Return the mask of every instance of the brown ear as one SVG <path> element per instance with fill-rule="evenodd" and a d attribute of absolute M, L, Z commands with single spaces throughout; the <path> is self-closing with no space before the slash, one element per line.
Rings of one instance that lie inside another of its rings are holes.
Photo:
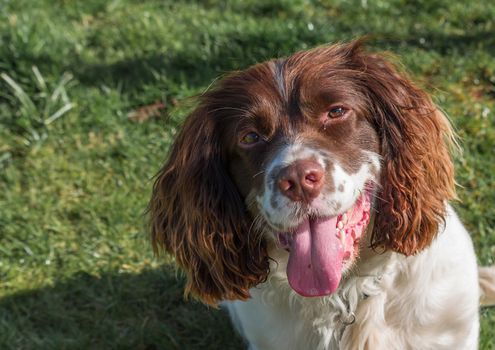
<path fill-rule="evenodd" d="M 361 51 L 356 54 L 362 61 L 362 77 L 365 81 L 368 97 L 372 105 L 371 114 L 381 141 L 382 168 L 381 177 L 381 187 L 377 196 L 377 211 L 372 238 L 372 246 L 388 248 L 406 255 L 415 254 L 430 244 L 436 235 L 445 215 L 447 201 L 455 197 L 453 166 L 449 153 L 453 140 L 453 135 L 449 122 L 442 112 L 434 105 L 430 97 L 423 91 L 417 87 L 403 74 L 399 74 L 397 70 L 389 61 L 378 55 L 366 54 Z"/>
<path fill-rule="evenodd" d="M 187 119 L 172 148 L 169 159 L 157 175 L 148 209 L 151 217 L 151 237 L 155 252 L 163 249 L 174 256 L 178 265 L 185 270 L 187 277 L 185 295 L 191 294 L 211 306 L 224 299 L 247 299 L 249 295 L 248 289 L 264 280 L 268 271 L 268 264 L 264 247 L 260 238 L 251 232 L 242 198 L 226 171 L 224 150 L 221 145 L 217 122 L 208 108 L 208 102 L 206 98 L 202 103 Z"/>

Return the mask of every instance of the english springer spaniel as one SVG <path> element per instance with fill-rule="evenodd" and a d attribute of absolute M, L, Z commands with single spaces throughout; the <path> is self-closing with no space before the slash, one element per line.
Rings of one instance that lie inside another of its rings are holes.
<path fill-rule="evenodd" d="M 485 290 L 485 304 L 495 302 L 495 271 L 494 267 L 481 269 L 482 286 L 471 239 L 448 201 L 455 197 L 453 164 L 449 153 L 455 141 L 449 121 L 426 93 L 419 88 L 384 55 L 366 52 L 359 40 L 351 43 L 320 47 L 297 53 L 287 58 L 268 61 L 226 76 L 201 96 L 197 107 L 187 118 L 173 146 L 168 160 L 157 176 L 149 206 L 152 242 L 156 251 L 163 249 L 172 255 L 187 275 L 186 294 L 191 294 L 207 304 L 226 306 L 236 328 L 246 340 L 250 349 L 476 349 L 478 340 L 480 293 Z"/>

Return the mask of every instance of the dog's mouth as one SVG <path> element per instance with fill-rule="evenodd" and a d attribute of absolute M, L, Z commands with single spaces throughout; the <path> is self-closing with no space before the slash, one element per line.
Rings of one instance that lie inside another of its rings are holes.
<path fill-rule="evenodd" d="M 371 196 L 371 191 L 364 191 L 349 210 L 339 215 L 332 217 L 306 217 L 292 232 L 276 233 L 280 247 L 289 250 L 289 260 L 287 268 L 287 274 L 290 286 L 299 294 L 306 297 L 313 297 L 329 295 L 337 290 L 341 279 L 344 262 L 354 257 L 357 253 L 359 241 L 370 220 Z"/>

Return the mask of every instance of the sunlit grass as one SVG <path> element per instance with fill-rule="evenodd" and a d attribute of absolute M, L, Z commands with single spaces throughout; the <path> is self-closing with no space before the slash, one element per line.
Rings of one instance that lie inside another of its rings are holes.
<path fill-rule="evenodd" d="M 146 237 L 144 210 L 149 196 L 152 177 L 159 168 L 189 104 L 188 97 L 202 92 L 218 75 L 259 61 L 325 43 L 371 35 L 370 50 L 388 50 L 398 55 L 405 66 L 450 116 L 462 141 L 463 153 L 455 158 L 461 203 L 455 204 L 473 236 L 480 263 L 495 263 L 495 4 L 466 1 L 327 1 L 317 2 L 278 0 L 260 1 L 131 1 L 7 0 L 0 4 L 0 349 L 125 348 L 138 349 L 236 349 L 241 346 L 224 314 L 182 299 L 182 281 L 169 265 L 153 258 Z M 127 119 L 128 112 L 157 101 L 166 104 L 161 116 L 138 124 Z M 481 349 L 495 348 L 495 311 L 482 311 Z"/>

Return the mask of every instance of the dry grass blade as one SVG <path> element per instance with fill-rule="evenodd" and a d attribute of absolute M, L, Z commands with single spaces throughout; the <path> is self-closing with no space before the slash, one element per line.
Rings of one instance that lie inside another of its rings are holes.
<path fill-rule="evenodd" d="M 143 122 L 148 120 L 152 118 L 159 117 L 162 113 L 165 108 L 165 103 L 158 101 L 152 104 L 143 106 L 134 111 L 129 112 L 127 116 L 130 121 L 137 122 Z"/>

